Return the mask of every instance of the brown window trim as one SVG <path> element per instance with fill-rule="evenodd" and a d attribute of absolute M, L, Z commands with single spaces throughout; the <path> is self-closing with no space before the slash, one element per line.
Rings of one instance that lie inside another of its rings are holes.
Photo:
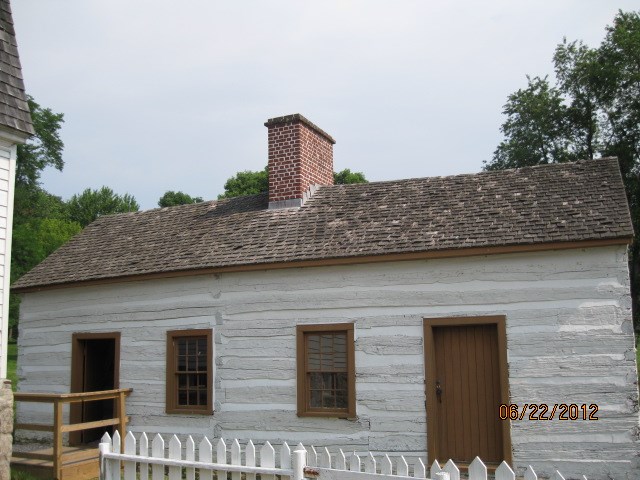
<path fill-rule="evenodd" d="M 332 417 L 354 419 L 356 415 L 355 371 L 354 323 L 339 323 L 337 324 L 307 325 L 298 325 L 296 331 L 297 336 L 296 340 L 297 364 L 297 415 L 301 417 Z M 344 409 L 309 409 L 309 390 L 307 384 L 307 360 L 305 340 L 305 334 L 310 332 L 346 332 L 347 336 L 348 408 Z"/>
<path fill-rule="evenodd" d="M 213 356 L 212 333 L 211 329 L 190 329 L 185 330 L 177 330 L 167 331 L 166 372 L 166 413 L 171 414 L 192 414 L 209 415 L 213 414 Z M 207 376 L 207 404 L 202 406 L 181 407 L 177 405 L 176 392 L 177 387 L 175 374 L 176 370 L 176 358 L 173 339 L 181 337 L 196 337 L 198 336 L 205 336 L 207 340 L 207 357 L 208 361 Z"/>

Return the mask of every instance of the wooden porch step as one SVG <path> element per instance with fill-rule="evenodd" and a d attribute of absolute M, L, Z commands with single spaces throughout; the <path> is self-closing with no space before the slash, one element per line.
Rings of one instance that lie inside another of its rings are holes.
<path fill-rule="evenodd" d="M 57 480 L 87 480 L 99 477 L 99 470 L 98 449 L 94 447 L 75 447 L 63 447 L 63 463 L 61 469 L 61 478 Z M 11 461 L 11 469 L 26 472 L 38 478 L 45 479 L 54 479 L 53 461 L 51 459 L 53 452 L 52 448 L 39 450 L 30 452 L 14 452 Z"/>

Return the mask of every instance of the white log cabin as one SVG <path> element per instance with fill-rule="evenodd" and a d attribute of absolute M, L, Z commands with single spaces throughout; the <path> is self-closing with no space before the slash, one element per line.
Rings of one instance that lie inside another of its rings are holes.
<path fill-rule="evenodd" d="M 627 249 L 633 230 L 617 159 L 604 159 L 475 174 L 333 186 L 333 138 L 299 114 L 268 120 L 269 193 L 102 217 L 14 284 L 14 291 L 22 293 L 19 371 L 21 392 L 72 392 L 132 388 L 127 404 L 131 431 L 288 442 L 358 451 L 389 452 L 463 464 L 478 456 L 495 465 L 505 460 L 522 473 L 528 464 L 543 476 L 559 469 L 569 478 L 639 478 L 639 426 L 637 376 L 630 300 Z M 19 407 L 20 422 L 50 422 L 51 411 L 30 403 Z M 114 416 L 108 405 L 71 411 L 78 422 Z M 70 442 L 89 442 L 97 438 L 88 431 Z"/>

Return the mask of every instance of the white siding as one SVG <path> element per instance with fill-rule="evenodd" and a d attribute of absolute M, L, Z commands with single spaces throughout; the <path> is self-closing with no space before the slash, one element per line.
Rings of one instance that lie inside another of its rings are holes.
<path fill-rule="evenodd" d="M 531 463 L 538 473 L 550 473 L 556 465 L 567 475 L 584 473 L 596 479 L 608 473 L 620 480 L 637 465 L 638 400 L 625 247 L 610 247 L 594 249 L 363 265 L 224 274 L 56 290 L 25 295 L 21 308 L 20 391 L 67 392 L 70 380 L 71 336 L 73 332 L 122 331 L 120 386 L 134 388 L 128 407 L 134 431 L 185 433 L 310 444 L 360 450 L 405 452 L 424 455 L 426 444 L 423 337 L 423 317 L 506 314 L 510 388 L 513 403 L 598 403 L 600 421 L 512 421 L 513 458 L 519 468 Z M 295 326 L 299 323 L 356 322 L 357 420 L 302 418 L 296 416 Z M 166 331 L 174 328 L 214 328 L 215 388 L 215 412 L 213 416 L 164 415 Z M 38 408 L 19 408 L 20 420 L 41 421 L 50 414 Z"/>
<path fill-rule="evenodd" d="M 8 305 L 8 293 L 10 282 L 11 225 L 13 210 L 13 186 L 15 174 L 15 164 L 16 146 L 8 144 L 0 138 L 0 379 L 5 378 L 7 365 Z"/>

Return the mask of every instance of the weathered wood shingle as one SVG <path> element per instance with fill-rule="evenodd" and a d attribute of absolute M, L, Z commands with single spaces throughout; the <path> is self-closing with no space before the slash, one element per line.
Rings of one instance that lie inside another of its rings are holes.
<path fill-rule="evenodd" d="M 322 187 L 301 208 L 268 210 L 266 194 L 102 217 L 15 283 L 14 288 L 18 289 L 144 274 L 188 271 L 201 269 L 378 255 L 442 251 L 484 247 L 518 246 L 551 243 L 630 238 L 634 234 L 618 165 L 614 158 L 568 164 L 550 165 L 497 172 Z"/>
<path fill-rule="evenodd" d="M 34 131 L 26 98 L 24 85 L 9 0 L 0 0 L 0 126 L 8 128 L 29 135 L 34 135 Z"/>

